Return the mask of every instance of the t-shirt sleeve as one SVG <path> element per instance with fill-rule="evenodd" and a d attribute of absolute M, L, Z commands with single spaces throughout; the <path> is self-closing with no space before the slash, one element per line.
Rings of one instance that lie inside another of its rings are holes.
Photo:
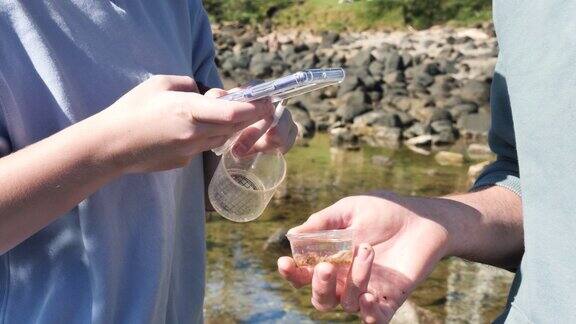
<path fill-rule="evenodd" d="M 11 143 L 10 140 L 8 133 L 7 126 L 5 119 L 4 113 L 2 109 L 2 106 L 0 104 L 0 157 L 6 156 L 7 155 L 11 153 L 12 149 Z"/>
<path fill-rule="evenodd" d="M 473 190 L 488 186 L 501 186 L 521 195 L 521 191 L 519 170 L 514 129 L 510 101 L 505 77 L 497 65 L 494 75 L 491 88 L 491 128 L 489 132 L 489 142 L 491 150 L 497 155 L 496 161 L 489 165 L 478 178 L 473 186 Z"/>
<path fill-rule="evenodd" d="M 191 0 L 189 3 L 191 9 L 192 47 L 192 70 L 193 76 L 196 82 L 200 83 L 199 87 L 202 88 L 201 84 L 207 88 L 222 87 L 222 83 L 216 66 L 214 45 L 210 22 L 207 14 L 200 0 Z"/>

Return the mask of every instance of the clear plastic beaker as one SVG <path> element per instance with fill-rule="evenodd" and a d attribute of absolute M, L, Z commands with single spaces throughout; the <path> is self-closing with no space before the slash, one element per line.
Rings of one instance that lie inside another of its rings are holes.
<path fill-rule="evenodd" d="M 219 214 L 232 221 L 239 222 L 246 222 L 256 219 L 262 214 L 278 187 L 284 179 L 286 174 L 286 163 L 282 153 L 278 151 L 267 153 L 258 153 L 244 157 L 237 157 L 228 149 L 223 155 L 209 185 L 209 198 L 212 205 Z"/>

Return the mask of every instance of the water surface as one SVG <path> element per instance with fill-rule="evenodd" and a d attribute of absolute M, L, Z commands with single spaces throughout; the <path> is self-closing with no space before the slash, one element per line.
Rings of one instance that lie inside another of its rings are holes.
<path fill-rule="evenodd" d="M 215 214 L 209 214 L 207 228 L 208 257 L 205 314 L 207 323 L 324 323 L 359 322 L 356 317 L 340 311 L 325 313 L 318 312 L 310 304 L 310 289 L 295 290 L 276 273 L 276 261 L 282 251 L 264 251 L 263 246 L 269 235 L 279 228 L 289 228 L 301 223 L 313 212 L 323 208 L 345 196 L 381 189 L 394 191 L 402 194 L 432 196 L 465 191 L 468 185 L 467 172 L 468 165 L 453 167 L 444 167 L 437 164 L 431 156 L 423 156 L 405 149 L 395 150 L 365 147 L 358 151 L 342 151 L 330 149 L 328 137 L 320 133 L 310 142 L 308 147 L 297 147 L 287 154 L 288 174 L 283 192 L 274 199 L 262 217 L 250 223 L 232 223 Z M 513 275 L 505 271 L 453 258 L 441 262 L 429 278 L 415 291 L 395 318 L 395 323 L 488 323 L 497 316 L 505 303 L 506 294 Z M 373 163 L 386 158 L 390 159 L 387 164 Z"/>

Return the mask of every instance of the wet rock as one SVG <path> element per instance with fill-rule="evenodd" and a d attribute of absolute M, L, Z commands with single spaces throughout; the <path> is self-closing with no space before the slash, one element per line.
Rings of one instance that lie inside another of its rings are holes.
<path fill-rule="evenodd" d="M 367 101 L 367 97 L 365 93 L 359 90 L 346 94 L 343 98 L 345 103 L 337 109 L 336 114 L 345 122 L 352 122 L 354 118 L 371 109 L 371 108 Z"/>
<path fill-rule="evenodd" d="M 316 127 L 315 122 L 312 120 L 308 111 L 304 109 L 298 108 L 293 106 L 289 106 L 288 108 L 291 114 L 294 121 L 297 125 L 299 131 L 298 136 L 305 139 L 308 139 L 313 137 L 315 133 Z"/>
<path fill-rule="evenodd" d="M 286 238 L 287 230 L 284 228 L 278 228 L 275 232 L 270 235 L 266 241 L 263 246 L 263 250 L 268 251 L 281 252 L 285 252 L 290 250 L 290 241 Z"/>
<path fill-rule="evenodd" d="M 330 135 L 330 143 L 332 147 L 344 148 L 347 149 L 354 150 L 359 148 L 359 141 L 357 136 L 351 132 L 351 130 L 345 127 L 338 127 L 336 128 L 332 128 L 329 133 Z"/>
<path fill-rule="evenodd" d="M 473 143 L 468 146 L 467 151 L 468 156 L 472 159 L 478 160 L 483 159 L 489 159 L 494 156 L 494 154 L 491 150 L 489 146 L 485 144 Z"/>
<path fill-rule="evenodd" d="M 421 147 L 431 146 L 432 144 L 433 136 L 429 134 L 425 135 L 422 135 L 411 138 L 406 141 L 406 145 L 410 145 L 414 146 Z"/>
<path fill-rule="evenodd" d="M 416 122 L 411 126 L 404 131 L 404 137 L 407 138 L 419 137 L 429 132 L 429 128 L 423 125 L 422 123 Z"/>
<path fill-rule="evenodd" d="M 475 137 L 479 135 L 485 135 L 488 133 L 491 123 L 489 114 L 483 113 L 476 114 L 470 114 L 461 116 L 458 120 L 457 125 L 460 130 L 461 134 L 465 135 L 469 137 Z"/>
<path fill-rule="evenodd" d="M 354 118 L 354 124 L 362 126 L 378 126 L 397 127 L 401 127 L 401 122 L 397 114 L 388 112 L 380 111 L 372 111 L 361 115 Z"/>
<path fill-rule="evenodd" d="M 464 160 L 464 156 L 462 154 L 453 152 L 445 151 L 440 151 L 434 157 L 437 163 L 443 166 L 454 165 L 452 166 L 457 166 L 463 164 Z"/>
<path fill-rule="evenodd" d="M 383 126 L 366 126 L 352 125 L 352 130 L 354 134 L 358 136 L 361 140 L 371 146 L 378 147 L 398 148 L 402 135 L 402 130 L 398 128 Z"/>

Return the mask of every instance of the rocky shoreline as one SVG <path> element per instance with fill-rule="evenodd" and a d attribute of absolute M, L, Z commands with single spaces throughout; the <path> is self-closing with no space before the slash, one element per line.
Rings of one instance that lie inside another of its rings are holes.
<path fill-rule="evenodd" d="M 361 142 L 374 146 L 396 148 L 403 144 L 416 149 L 431 149 L 450 146 L 462 138 L 468 142 L 485 143 L 490 122 L 489 90 L 498 48 L 492 24 L 485 24 L 474 28 L 436 27 L 421 31 L 403 31 L 348 33 L 289 31 L 264 33 L 232 25 L 214 26 L 214 37 L 217 50 L 216 62 L 228 86 L 245 83 L 253 79 L 269 79 L 311 67 L 344 67 L 348 76 L 339 87 L 332 87 L 290 100 L 289 108 L 298 124 L 303 138 L 312 137 L 316 131 L 330 132 L 332 146 L 356 149 Z"/>

